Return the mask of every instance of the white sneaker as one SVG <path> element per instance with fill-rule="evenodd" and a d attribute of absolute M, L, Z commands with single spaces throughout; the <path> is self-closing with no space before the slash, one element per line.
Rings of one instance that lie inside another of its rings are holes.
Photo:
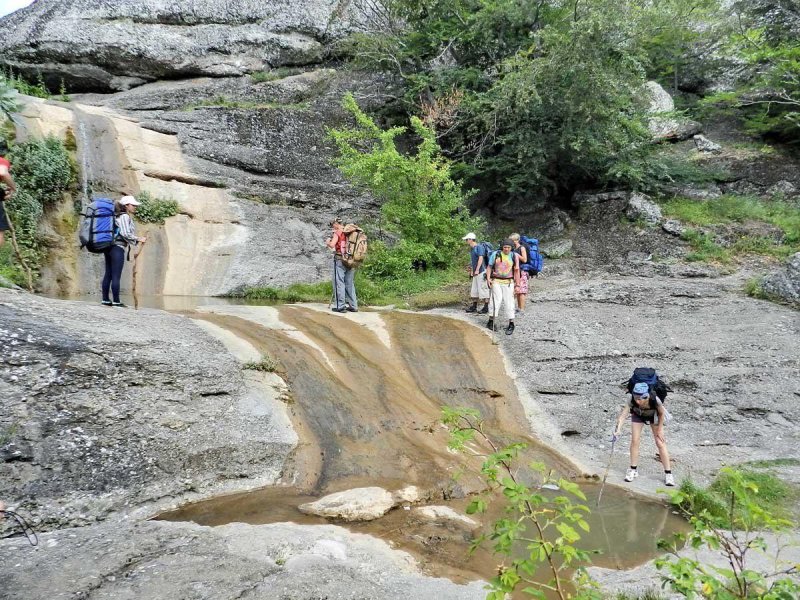
<path fill-rule="evenodd" d="M 636 469 L 629 469 L 625 477 L 625 481 L 627 482 L 631 482 L 638 477 L 638 470 Z"/>
<path fill-rule="evenodd" d="M 675 486 L 675 481 L 674 477 L 672 473 L 669 473 L 665 474 L 665 485 L 668 486 Z"/>

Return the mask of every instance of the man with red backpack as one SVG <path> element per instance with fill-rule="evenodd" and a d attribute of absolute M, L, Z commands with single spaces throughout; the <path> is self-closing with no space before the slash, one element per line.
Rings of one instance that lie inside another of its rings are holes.
<path fill-rule="evenodd" d="M 326 245 L 335 252 L 334 258 L 333 281 L 334 305 L 331 310 L 338 313 L 351 312 L 358 312 L 358 307 L 354 280 L 356 271 L 355 266 L 347 266 L 345 259 L 348 254 L 348 235 L 345 231 L 344 223 L 339 217 L 331 222 L 332 231 L 331 235 L 326 241 Z"/>
<path fill-rule="evenodd" d="M 11 164 L 5 157 L 7 153 L 8 149 L 6 142 L 0 138 L 0 181 L 5 185 L 5 189 L 0 188 L 0 246 L 4 245 L 5 237 L 5 231 L 11 228 L 10 224 L 7 219 L 6 211 L 3 202 L 11 199 L 16 191 L 16 185 L 13 178 L 10 173 Z"/>

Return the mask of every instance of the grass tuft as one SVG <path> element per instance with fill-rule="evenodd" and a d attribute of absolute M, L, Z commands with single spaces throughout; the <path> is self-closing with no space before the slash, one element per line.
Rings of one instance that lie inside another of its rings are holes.
<path fill-rule="evenodd" d="M 259 361 L 249 362 L 245 363 L 242 368 L 246 370 L 253 370 L 263 372 L 273 373 L 277 371 L 279 367 L 279 363 L 275 359 L 265 354 Z"/>

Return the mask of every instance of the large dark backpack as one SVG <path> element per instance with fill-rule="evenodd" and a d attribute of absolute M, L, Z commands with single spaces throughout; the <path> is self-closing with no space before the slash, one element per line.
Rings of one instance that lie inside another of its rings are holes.
<path fill-rule="evenodd" d="M 82 247 L 93 253 L 102 253 L 113 245 L 118 232 L 115 220 L 115 209 L 113 200 L 105 198 L 99 198 L 87 206 L 84 213 L 81 213 L 82 219 L 79 230 L 79 238 Z"/>
<path fill-rule="evenodd" d="M 627 383 L 627 392 L 632 395 L 634 386 L 638 383 L 642 382 L 647 383 L 650 393 L 655 392 L 656 395 L 663 403 L 666 399 L 668 393 L 671 389 L 658 375 L 655 369 L 647 367 L 639 367 L 634 370 L 633 374 Z"/>
<path fill-rule="evenodd" d="M 538 239 L 528 237 L 524 235 L 520 237 L 520 242 L 525 245 L 528 256 L 528 261 L 520 266 L 521 270 L 528 272 L 531 275 L 536 275 L 543 270 L 543 258 L 539 250 L 539 244 Z"/>

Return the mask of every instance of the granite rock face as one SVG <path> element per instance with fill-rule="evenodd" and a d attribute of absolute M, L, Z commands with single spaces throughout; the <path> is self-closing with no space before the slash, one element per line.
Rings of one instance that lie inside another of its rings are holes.
<path fill-rule="evenodd" d="M 7 504 L 19 507 L 36 519 L 39 529 L 86 525 L 139 506 L 156 506 L 162 499 L 252 488 L 275 482 L 296 439 L 281 402 L 249 384 L 239 365 L 220 344 L 187 318 L 147 309 L 136 311 L 40 298 L 21 292 L 0 288 L 0 395 L 4 399 L 0 420 L 0 495 Z"/>
<path fill-rule="evenodd" d="M 262 2 L 254 0 L 196 0 L 190 3 L 177 3 L 166 0 L 129 0 L 123 3 L 100 0 L 39 0 L 27 8 L 16 12 L 1 21 L 4 34 L 0 40 L 1 64 L 28 75 L 42 74 L 51 89 L 58 89 L 62 77 L 70 90 L 111 91 L 128 89 L 150 81 L 201 76 L 229 77 L 278 67 L 315 64 L 330 54 L 331 44 L 358 28 L 363 20 L 351 2 L 319 0 Z"/>

